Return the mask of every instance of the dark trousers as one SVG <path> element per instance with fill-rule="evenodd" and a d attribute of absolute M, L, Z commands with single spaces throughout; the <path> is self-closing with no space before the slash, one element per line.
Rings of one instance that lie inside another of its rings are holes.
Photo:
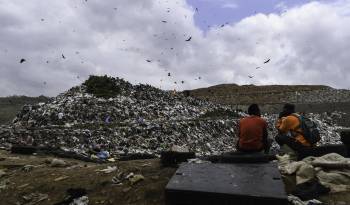
<path fill-rule="evenodd" d="M 292 137 L 285 135 L 280 134 L 275 137 L 276 142 L 281 146 L 285 144 L 295 151 L 299 153 L 303 152 L 307 147 L 303 145 L 297 141 Z"/>
<path fill-rule="evenodd" d="M 236 147 L 238 152 L 244 154 L 255 153 L 264 151 L 265 154 L 268 154 L 271 147 L 272 141 L 273 140 L 267 139 L 262 148 L 253 150 L 247 150 L 239 147 L 239 140 L 237 143 Z"/>

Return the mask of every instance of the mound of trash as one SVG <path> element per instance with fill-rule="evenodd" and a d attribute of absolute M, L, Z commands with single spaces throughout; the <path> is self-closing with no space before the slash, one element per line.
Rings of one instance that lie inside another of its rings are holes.
<path fill-rule="evenodd" d="M 73 88 L 53 98 L 50 102 L 24 106 L 10 126 L 0 128 L 0 147 L 9 147 L 14 144 L 27 144 L 36 146 L 57 148 L 89 156 L 93 155 L 93 150 L 104 150 L 106 157 L 142 153 L 158 155 L 161 151 L 170 149 L 174 145 L 186 147 L 200 156 L 216 154 L 234 150 L 237 138 L 237 123 L 244 113 L 234 110 L 232 107 L 216 104 L 186 96 L 182 92 L 164 91 L 148 85 L 133 85 L 123 79 L 117 78 L 91 76 L 84 84 Z M 338 128 L 334 123 L 334 118 L 339 117 L 340 113 L 322 115 L 310 113 L 310 117 L 318 123 L 322 134 L 322 144 L 337 144 L 340 136 L 334 131 Z M 265 115 L 270 127 L 270 138 L 275 135 L 274 125 L 277 115 Z M 274 144 L 273 149 L 278 149 L 278 145 Z"/>

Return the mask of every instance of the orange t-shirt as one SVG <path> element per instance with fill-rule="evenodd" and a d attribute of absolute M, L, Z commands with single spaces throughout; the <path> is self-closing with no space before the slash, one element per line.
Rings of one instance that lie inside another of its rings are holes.
<path fill-rule="evenodd" d="M 263 141 L 264 129 L 267 129 L 267 123 L 265 120 L 258 116 L 250 116 L 244 118 L 240 120 L 239 125 L 239 148 L 247 150 L 259 150 L 263 148 Z"/>
<path fill-rule="evenodd" d="M 301 133 L 302 133 L 302 129 L 300 127 L 300 122 L 298 117 L 291 115 L 288 116 L 281 119 L 283 120 L 279 120 L 279 121 L 276 125 L 276 126 L 281 133 L 285 134 L 289 132 L 293 132 L 294 135 L 295 133 L 295 140 L 299 142 L 305 146 L 311 146 L 311 145 L 304 137 Z"/>

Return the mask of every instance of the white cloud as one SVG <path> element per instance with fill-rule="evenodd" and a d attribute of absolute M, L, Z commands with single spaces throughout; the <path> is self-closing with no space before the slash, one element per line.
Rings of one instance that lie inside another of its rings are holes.
<path fill-rule="evenodd" d="M 168 89 L 189 89 L 221 83 L 256 84 L 325 84 L 342 88 L 348 88 L 350 75 L 348 66 L 350 62 L 348 51 L 350 47 L 350 30 L 347 26 L 350 22 L 349 13 L 350 1 L 344 0 L 333 3 L 309 3 L 300 7 L 292 8 L 281 14 L 258 14 L 245 19 L 235 24 L 209 30 L 206 35 L 194 25 L 193 16 L 194 12 L 185 0 L 169 1 L 135 0 L 106 1 L 92 0 L 70 0 L 52 1 L 30 0 L 26 1 L 16 0 L 0 0 L 0 95 L 22 94 L 31 95 L 54 95 L 80 83 L 91 74 L 106 74 L 123 77 L 133 83 L 142 82 Z M 28 61 L 20 65 L 20 58 L 24 58 Z M 183 80 L 186 84 L 173 84 Z M 271 57 L 269 64 L 262 63 Z M 192 35 L 192 41 L 184 41 Z M 146 62 L 147 58 L 153 61 L 150 63 Z M 252 75 L 255 77 L 251 79 L 247 76 Z M 202 80 L 194 80 L 200 76 Z M 171 77 L 166 76 L 171 71 Z M 61 58 L 62 53 L 66 59 Z"/>

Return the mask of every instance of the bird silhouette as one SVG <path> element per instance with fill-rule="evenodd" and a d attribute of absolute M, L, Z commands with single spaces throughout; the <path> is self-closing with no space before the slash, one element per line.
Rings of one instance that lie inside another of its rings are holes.
<path fill-rule="evenodd" d="M 191 41 L 192 37 L 191 36 L 187 39 L 185 40 L 187 41 Z"/>
<path fill-rule="evenodd" d="M 270 60 L 270 59 L 267 60 L 263 63 L 265 64 L 271 61 Z"/>

